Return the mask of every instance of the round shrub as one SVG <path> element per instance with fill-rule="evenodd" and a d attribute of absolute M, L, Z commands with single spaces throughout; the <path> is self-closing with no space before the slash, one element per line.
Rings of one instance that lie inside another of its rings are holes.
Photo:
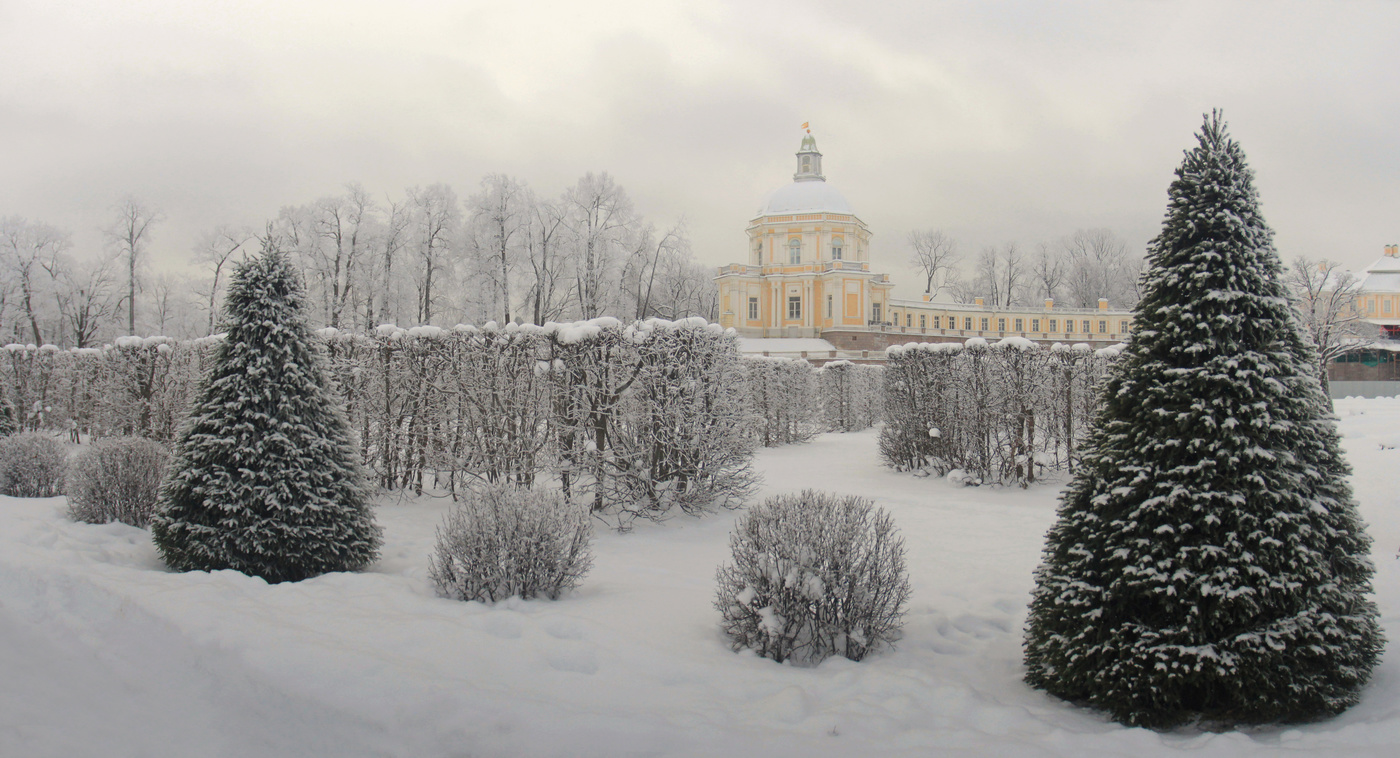
<path fill-rule="evenodd" d="M 160 486 L 170 455 L 163 446 L 151 440 L 137 437 L 124 437 L 99 441 L 77 455 L 69 465 L 66 481 L 70 515 L 74 520 L 98 524 L 116 521 L 143 528 L 147 526 L 156 504 Z"/>
<path fill-rule="evenodd" d="M 459 600 L 499 601 L 514 596 L 529 599 L 542 596 L 553 600 L 580 584 L 592 564 L 591 544 L 593 532 L 588 509 L 568 502 L 560 492 L 492 486 L 469 492 L 461 503 L 450 512 L 437 532 L 437 546 L 429 573 L 442 595 Z"/>
<path fill-rule="evenodd" d="M 719 567 L 716 606 L 723 616 L 722 625 L 736 651 L 746 647 L 776 661 L 813 666 L 834 654 L 857 662 L 882 644 L 891 644 L 899 636 L 909 592 L 903 542 L 888 513 L 867 499 L 808 490 L 796 495 L 774 495 L 740 519 L 730 536 L 733 564 Z"/>
<path fill-rule="evenodd" d="M 0 494 L 18 497 L 52 497 L 62 494 L 63 477 L 67 454 L 63 445 L 52 438 L 36 432 L 29 432 L 0 439 Z"/>

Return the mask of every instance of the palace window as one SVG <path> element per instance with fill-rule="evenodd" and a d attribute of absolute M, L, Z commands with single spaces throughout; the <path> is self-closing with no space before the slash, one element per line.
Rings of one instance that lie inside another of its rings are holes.
<path fill-rule="evenodd" d="M 828 294 L 825 301 L 825 317 L 830 320 L 833 316 L 833 301 L 834 299 L 832 295 Z"/>
<path fill-rule="evenodd" d="M 926 322 L 927 316 L 921 313 L 920 318 L 920 328 L 923 329 L 927 326 Z"/>
<path fill-rule="evenodd" d="M 906 314 L 906 327 L 912 327 L 912 314 Z"/>
<path fill-rule="evenodd" d="M 989 318 L 983 317 L 985 318 L 981 318 L 981 331 L 989 331 Z"/>
<path fill-rule="evenodd" d="M 876 323 L 882 323 L 882 303 L 872 303 L 872 320 Z"/>
<path fill-rule="evenodd" d="M 762 242 L 761 240 L 756 243 L 753 259 L 753 265 L 762 265 Z"/>
<path fill-rule="evenodd" d="M 1129 329 L 1129 321 L 1121 321 L 1120 324 L 1120 333 L 1124 334 L 1128 333 Z"/>
<path fill-rule="evenodd" d="M 1057 332 L 1057 319 L 1049 319 L 1048 330 L 1050 332 Z"/>
<path fill-rule="evenodd" d="M 751 321 L 756 321 L 759 317 L 759 299 L 756 297 L 748 297 L 748 319 Z"/>
<path fill-rule="evenodd" d="M 1082 323 L 1082 329 L 1083 333 L 1087 334 L 1091 333 L 1091 325 L 1089 320 L 1083 320 Z"/>
<path fill-rule="evenodd" d="M 964 322 L 964 330 L 969 331 L 973 329 L 973 317 L 965 317 Z"/>
<path fill-rule="evenodd" d="M 1374 314 L 1376 311 L 1376 304 L 1374 298 L 1368 298 L 1368 312 Z"/>
<path fill-rule="evenodd" d="M 838 237 L 833 239 L 832 244 L 832 252 L 831 256 L 832 260 L 843 260 L 843 239 Z"/>
<path fill-rule="evenodd" d="M 1014 320 L 1014 331 L 1019 332 L 1023 332 L 1023 320 L 1019 318 Z"/>
<path fill-rule="evenodd" d="M 1099 333 L 1103 334 L 1107 332 L 1107 320 L 1100 320 L 1098 323 Z"/>
<path fill-rule="evenodd" d="M 788 296 L 788 319 L 793 320 L 801 319 L 801 296 Z"/>
<path fill-rule="evenodd" d="M 1040 319 L 1031 319 L 1031 325 L 1032 323 L 1031 330 L 1033 332 L 1040 332 L 1040 326 L 1041 324 Z"/>
<path fill-rule="evenodd" d="M 788 241 L 789 255 L 789 263 L 794 265 L 801 263 L 801 241 L 797 238 L 793 238 Z"/>
<path fill-rule="evenodd" d="M 999 332 L 1006 332 L 1006 318 L 999 318 L 997 321 L 997 327 Z"/>
<path fill-rule="evenodd" d="M 1392 304 L 1390 299 L 1385 299 L 1382 304 L 1384 313 L 1391 313 Z"/>

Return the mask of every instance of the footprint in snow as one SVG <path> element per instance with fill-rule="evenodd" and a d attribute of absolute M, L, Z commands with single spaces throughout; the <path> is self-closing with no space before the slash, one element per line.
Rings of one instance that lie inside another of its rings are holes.
<path fill-rule="evenodd" d="M 486 616 L 482 623 L 482 630 L 498 638 L 511 639 L 519 639 L 523 633 L 523 623 L 516 613 L 506 611 L 499 611 Z"/>
<path fill-rule="evenodd" d="M 592 649 L 581 647 L 551 649 L 545 653 L 545 660 L 550 667 L 558 671 L 592 675 L 598 672 L 599 664 L 596 655 Z"/>
<path fill-rule="evenodd" d="M 554 619 L 547 622 L 543 625 L 544 631 L 553 638 L 563 640 L 581 640 L 585 638 L 585 628 L 579 623 L 571 619 Z"/>

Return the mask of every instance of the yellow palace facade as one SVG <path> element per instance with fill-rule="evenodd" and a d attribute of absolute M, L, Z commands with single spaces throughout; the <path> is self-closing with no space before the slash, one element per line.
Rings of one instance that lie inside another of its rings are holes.
<path fill-rule="evenodd" d="M 1131 326 L 1131 312 L 1110 310 L 1107 301 L 1100 300 L 1098 309 L 1063 309 L 1046 300 L 1043 308 L 994 308 L 981 303 L 959 304 L 894 298 L 889 275 L 871 271 L 871 231 L 842 194 L 827 182 L 822 171 L 822 157 L 810 132 L 801 140 L 793 182 L 771 193 L 747 226 L 748 262 L 727 265 L 718 270 L 721 325 L 735 328 L 742 337 L 763 339 L 786 338 L 822 339 L 838 350 L 876 350 L 910 341 L 941 341 L 1019 336 L 1041 341 L 1116 342 L 1126 338 Z"/>

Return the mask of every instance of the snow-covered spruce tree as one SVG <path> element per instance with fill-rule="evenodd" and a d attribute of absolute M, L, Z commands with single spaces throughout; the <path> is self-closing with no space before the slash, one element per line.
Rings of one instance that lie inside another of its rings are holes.
<path fill-rule="evenodd" d="M 1191 721 L 1246 723 L 1307 720 L 1338 712 L 1354 704 L 1384 645 L 1370 591 L 1369 541 L 1351 498 L 1334 422 L 1314 368 L 1312 352 L 1289 305 L 1278 259 L 1242 152 L 1216 113 L 1207 118 L 1198 141 L 1177 170 L 1162 231 L 1153 242 L 1133 339 L 1108 375 L 1083 459 L 1063 499 L 1036 577 L 1026 637 L 1027 682 L 1057 696 L 1102 708 L 1125 724 L 1161 727 Z"/>
<path fill-rule="evenodd" d="M 175 571 L 232 569 L 273 582 L 296 581 L 323 573 L 363 568 L 377 557 L 381 530 L 374 524 L 353 438 L 339 401 L 330 391 L 321 355 L 301 317 L 303 295 L 298 277 L 287 257 L 270 241 L 259 256 L 237 267 L 226 298 L 226 338 L 221 342 L 178 443 L 151 527 L 156 545 L 164 561 Z"/>

